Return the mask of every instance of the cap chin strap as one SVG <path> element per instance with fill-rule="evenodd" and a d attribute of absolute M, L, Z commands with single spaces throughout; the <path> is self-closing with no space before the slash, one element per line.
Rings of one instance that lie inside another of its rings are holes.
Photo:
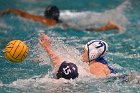
<path fill-rule="evenodd" d="M 89 50 L 89 45 L 87 45 L 88 49 L 88 63 L 90 66 L 90 61 Z"/>

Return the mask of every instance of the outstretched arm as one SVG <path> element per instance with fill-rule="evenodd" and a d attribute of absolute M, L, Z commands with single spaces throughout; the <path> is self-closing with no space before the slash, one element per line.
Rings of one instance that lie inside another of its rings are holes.
<path fill-rule="evenodd" d="M 38 39 L 39 42 L 41 46 L 45 49 L 48 54 L 48 55 L 52 61 L 52 62 L 54 66 L 54 67 L 58 68 L 61 62 L 59 55 L 57 55 L 55 51 L 53 51 L 51 47 L 51 43 L 48 36 L 42 33 L 40 33 L 42 37 L 42 39 Z"/>
<path fill-rule="evenodd" d="M 6 14 L 12 13 L 24 18 L 29 19 L 36 21 L 38 21 L 46 25 L 52 25 L 56 23 L 56 20 L 51 20 L 51 23 L 50 20 L 44 17 L 31 14 L 21 10 L 13 8 L 10 8 L 5 10 L 1 12 L 0 11 L 0 16 L 2 16 Z"/>
<path fill-rule="evenodd" d="M 34 16 L 35 17 L 37 17 L 33 15 L 18 9 L 10 8 L 8 9 L 7 9 L 1 12 L 0 15 L 2 16 L 6 14 L 12 13 L 22 17 L 35 20 Z"/>
<path fill-rule="evenodd" d="M 119 25 L 112 21 L 109 21 L 106 25 L 98 28 L 86 28 L 87 31 L 93 31 L 102 32 L 110 30 L 115 30 L 122 31 L 123 29 L 123 27 L 119 26 Z"/>

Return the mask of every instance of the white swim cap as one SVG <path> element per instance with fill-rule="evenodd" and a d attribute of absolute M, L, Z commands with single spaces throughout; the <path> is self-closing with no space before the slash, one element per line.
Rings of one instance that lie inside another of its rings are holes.
<path fill-rule="evenodd" d="M 99 40 L 93 40 L 89 42 L 85 45 L 85 49 L 88 50 L 88 58 L 89 62 L 92 60 L 104 57 L 105 54 L 108 49 L 108 45 L 105 41 Z"/>

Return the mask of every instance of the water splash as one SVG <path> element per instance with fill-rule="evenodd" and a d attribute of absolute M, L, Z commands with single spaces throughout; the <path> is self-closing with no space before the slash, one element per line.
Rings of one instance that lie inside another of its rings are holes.
<path fill-rule="evenodd" d="M 72 11 L 68 10 L 62 11 L 61 15 L 61 19 L 66 21 L 71 27 L 77 28 L 81 29 L 79 28 L 86 28 L 92 26 L 94 27 L 105 24 L 109 21 L 112 20 L 121 25 L 124 26 L 128 23 L 128 21 L 125 15 L 125 11 L 124 10 L 129 8 L 130 4 L 129 1 L 124 1 L 123 3 L 114 9 L 103 11 L 105 12 L 99 13 L 90 11 L 80 12 Z"/>

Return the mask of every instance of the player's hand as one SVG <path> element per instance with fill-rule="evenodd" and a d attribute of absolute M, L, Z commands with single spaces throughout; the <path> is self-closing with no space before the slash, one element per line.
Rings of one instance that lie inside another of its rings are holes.
<path fill-rule="evenodd" d="M 50 48 L 51 44 L 49 37 L 43 33 L 40 33 L 42 38 L 37 40 L 39 41 L 39 42 L 42 47 L 46 48 Z"/>
<path fill-rule="evenodd" d="M 6 14 L 10 13 L 10 9 L 6 9 L 6 10 L 0 12 L 0 16 L 2 16 Z"/>

